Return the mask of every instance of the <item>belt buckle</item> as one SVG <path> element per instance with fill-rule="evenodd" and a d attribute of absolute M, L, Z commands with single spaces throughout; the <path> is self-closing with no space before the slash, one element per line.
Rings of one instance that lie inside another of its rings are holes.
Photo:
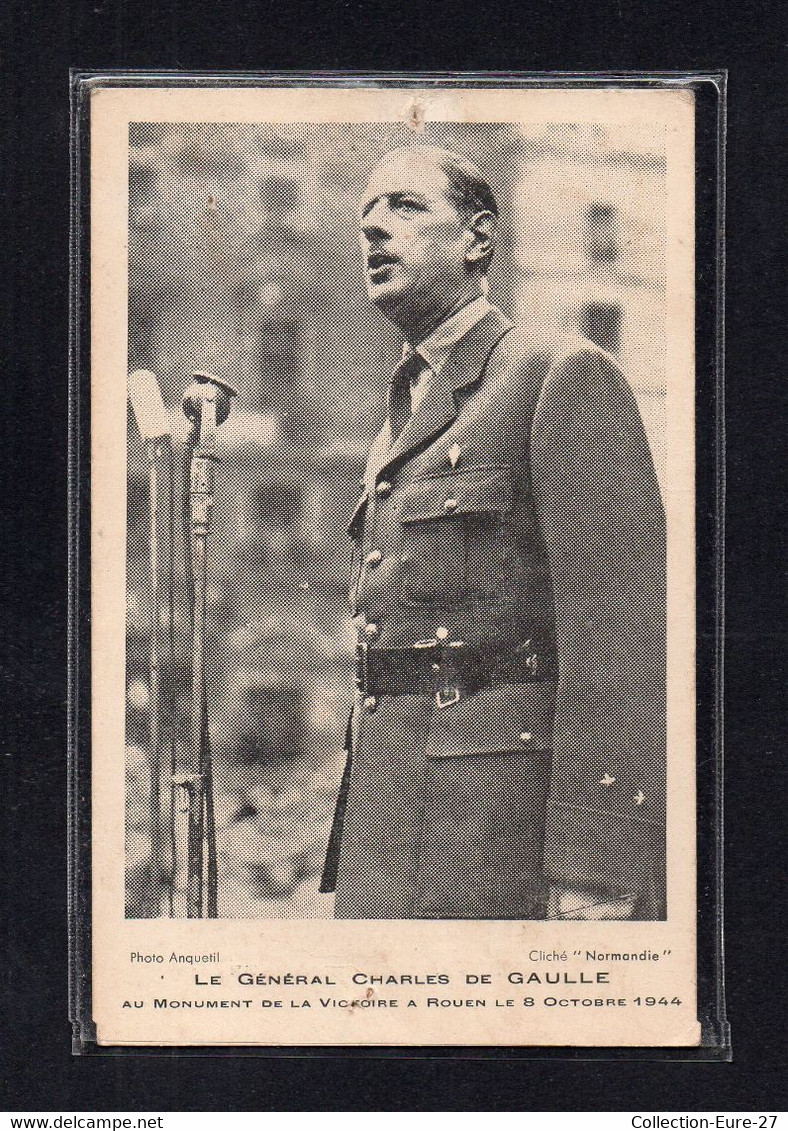
<path fill-rule="evenodd" d="M 460 689 L 456 686 L 449 686 L 447 678 L 449 674 L 451 666 L 448 661 L 448 648 L 465 648 L 465 641 L 446 641 L 446 629 L 436 631 L 436 638 L 416 641 L 413 646 L 416 649 L 434 649 L 435 657 L 433 668 L 438 678 L 437 682 L 442 682 L 443 686 L 438 688 L 435 692 L 434 698 L 438 709 L 443 709 L 457 703 L 460 699 Z M 442 631 L 444 636 L 439 635 Z"/>

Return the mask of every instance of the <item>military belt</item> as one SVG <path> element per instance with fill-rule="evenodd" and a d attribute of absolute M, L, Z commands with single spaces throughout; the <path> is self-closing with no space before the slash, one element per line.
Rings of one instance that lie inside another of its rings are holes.
<path fill-rule="evenodd" d="M 392 648 L 375 647 L 366 642 L 358 643 L 356 654 L 356 685 L 364 696 L 420 694 L 434 694 L 439 707 L 446 706 L 491 685 L 503 683 L 528 683 L 557 679 L 557 664 L 554 650 L 542 640 L 530 639 L 522 642 L 476 646 L 470 646 L 461 641 L 419 641 L 410 647 Z"/>

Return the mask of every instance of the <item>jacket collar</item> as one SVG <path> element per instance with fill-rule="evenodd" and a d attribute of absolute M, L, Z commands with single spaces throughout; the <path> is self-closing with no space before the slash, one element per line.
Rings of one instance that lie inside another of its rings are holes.
<path fill-rule="evenodd" d="M 468 331 L 454 346 L 445 363 L 435 378 L 417 411 L 412 416 L 395 442 L 388 451 L 379 467 L 380 471 L 407 456 L 431 437 L 444 430 L 457 415 L 456 392 L 479 380 L 492 349 L 513 324 L 497 307 L 491 307 L 487 314 Z"/>
<path fill-rule="evenodd" d="M 425 361 L 434 375 L 438 374 L 448 359 L 457 343 L 472 329 L 474 325 L 483 319 L 492 309 L 486 295 L 480 295 L 457 310 L 440 324 L 435 330 L 422 341 L 414 346 L 406 342 L 403 348 L 403 357 L 412 352 L 418 352 Z"/>

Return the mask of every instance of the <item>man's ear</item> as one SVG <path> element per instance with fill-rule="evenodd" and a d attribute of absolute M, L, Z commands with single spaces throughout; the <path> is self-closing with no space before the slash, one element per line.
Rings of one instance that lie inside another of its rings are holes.
<path fill-rule="evenodd" d="M 491 211 L 482 211 L 475 214 L 468 223 L 468 229 L 469 239 L 465 257 L 468 264 L 473 264 L 489 259 L 494 248 L 497 226 L 497 219 Z"/>

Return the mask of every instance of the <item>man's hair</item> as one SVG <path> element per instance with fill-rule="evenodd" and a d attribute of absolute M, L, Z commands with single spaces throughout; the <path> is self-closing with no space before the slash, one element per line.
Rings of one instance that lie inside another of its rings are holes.
<path fill-rule="evenodd" d="M 433 158 L 448 179 L 447 197 L 463 217 L 469 219 L 478 212 L 487 211 L 498 217 L 498 207 L 491 186 L 474 163 L 457 153 L 436 147 L 414 147 L 419 151 Z"/>
<path fill-rule="evenodd" d="M 491 187 L 477 166 L 459 153 L 436 146 L 417 146 L 413 145 L 392 151 L 384 156 L 384 161 L 395 154 L 408 153 L 425 158 L 430 161 L 444 173 L 447 179 L 446 196 L 463 220 L 469 220 L 480 212 L 489 212 L 498 218 L 498 206 Z M 491 253 L 480 265 L 485 274 L 493 257 Z"/>

